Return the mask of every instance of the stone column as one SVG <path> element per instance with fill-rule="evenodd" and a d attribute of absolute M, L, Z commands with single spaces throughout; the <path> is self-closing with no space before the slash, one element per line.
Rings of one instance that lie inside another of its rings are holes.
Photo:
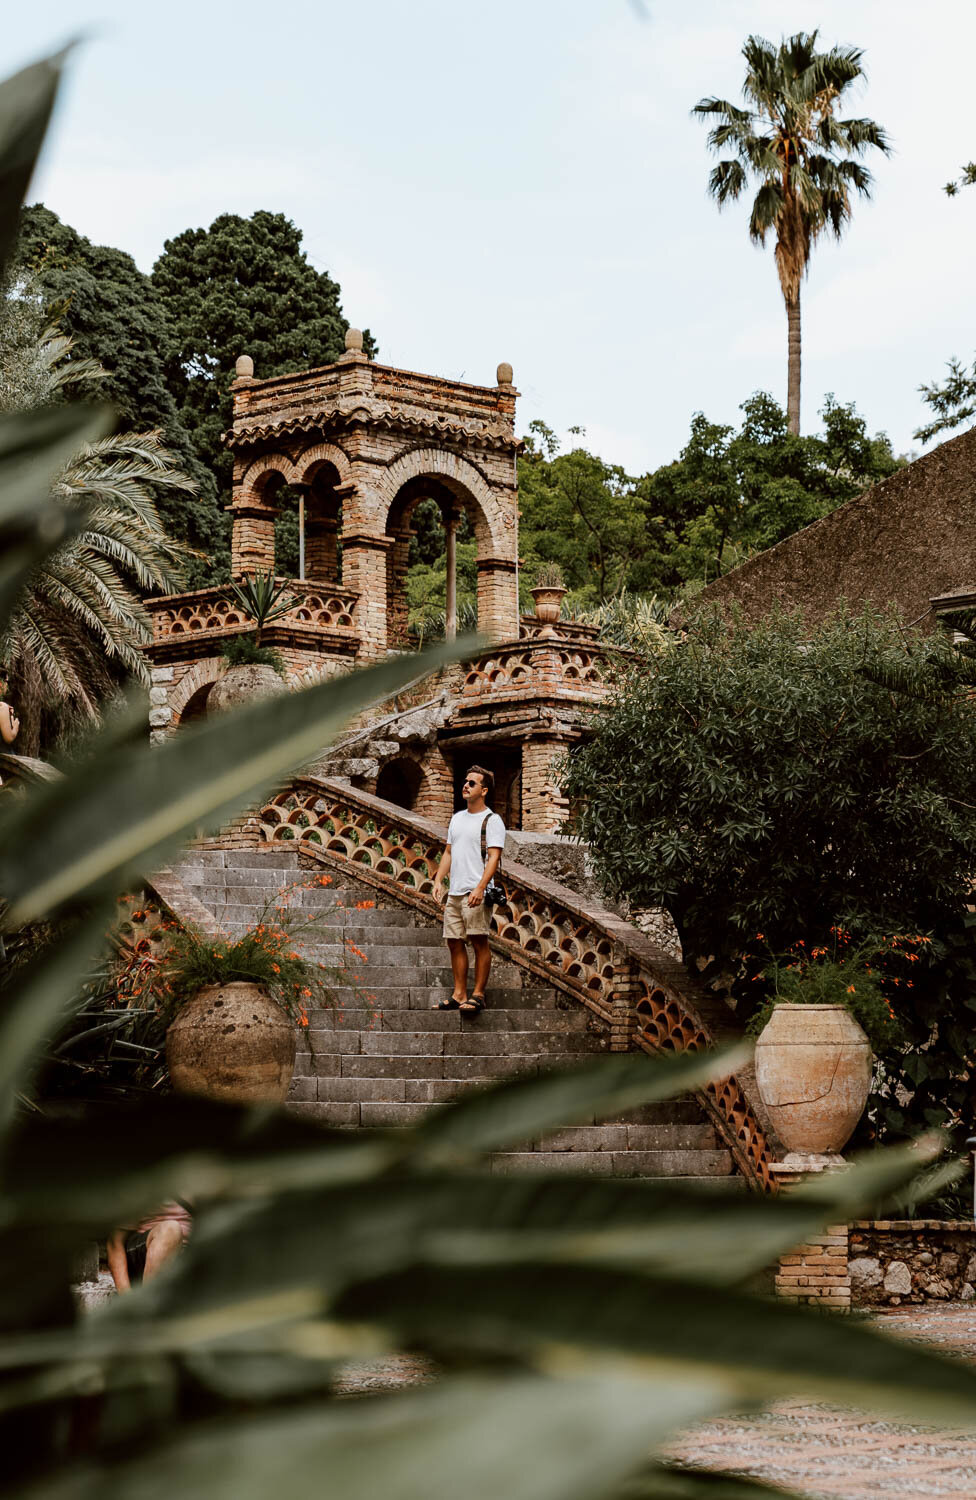
<path fill-rule="evenodd" d="M 460 514 L 451 507 L 444 515 L 444 520 L 446 543 L 446 598 L 445 621 L 445 639 L 450 641 L 457 638 L 457 526 Z"/>
<path fill-rule="evenodd" d="M 439 746 L 435 743 L 425 752 L 422 764 L 423 778 L 413 811 L 426 818 L 446 829 L 454 810 L 454 781 L 452 767 Z"/>
<path fill-rule="evenodd" d="M 355 614 L 356 622 L 362 643 L 359 660 L 376 660 L 386 655 L 388 647 L 388 578 L 387 555 L 395 540 L 392 536 L 352 533 L 343 535 L 343 586 L 359 592 Z"/>
<path fill-rule="evenodd" d="M 413 529 L 407 522 L 393 530 L 392 545 L 388 553 L 387 574 L 388 621 L 388 643 L 392 646 L 402 646 L 408 642 L 408 609 L 406 588 L 409 562 L 409 547 Z"/>
<path fill-rule="evenodd" d="M 275 521 L 279 513 L 277 508 L 263 503 L 255 497 L 244 496 L 228 507 L 233 516 L 232 535 L 232 573 L 234 577 L 273 570 L 275 565 Z"/>
<path fill-rule="evenodd" d="M 485 557 L 477 560 L 478 631 L 492 642 L 517 640 L 519 631 L 517 568 L 516 560 L 496 557 Z"/>
<path fill-rule="evenodd" d="M 334 584 L 338 582 L 338 549 L 337 545 L 338 523 L 335 518 L 318 516 L 306 505 L 305 548 L 305 577 L 312 582 L 329 582 Z"/>
<path fill-rule="evenodd" d="M 522 831 L 540 833 L 556 833 L 568 813 L 568 801 L 561 789 L 551 778 L 551 769 L 554 760 L 566 751 L 566 743 L 553 739 L 535 739 L 524 742 L 522 753 Z"/>

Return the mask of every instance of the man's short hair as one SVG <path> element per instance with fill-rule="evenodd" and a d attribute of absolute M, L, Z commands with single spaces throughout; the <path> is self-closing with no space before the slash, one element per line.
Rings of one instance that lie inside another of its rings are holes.
<path fill-rule="evenodd" d="M 492 772 L 479 765 L 470 766 L 465 776 L 480 775 L 486 794 L 486 800 L 491 801 L 494 793 L 494 777 Z"/>

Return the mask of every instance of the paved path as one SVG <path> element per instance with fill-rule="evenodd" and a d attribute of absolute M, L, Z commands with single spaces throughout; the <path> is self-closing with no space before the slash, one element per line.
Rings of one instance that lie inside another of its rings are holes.
<path fill-rule="evenodd" d="M 791 1400 L 779 1403 L 760 1416 L 729 1417 L 702 1424 L 682 1435 L 669 1449 L 669 1456 L 690 1466 L 729 1471 L 778 1484 L 811 1500 L 921 1500 L 930 1496 L 950 1500 L 976 1500 L 976 1435 L 883 1420 L 846 1408 Z M 969 1304 L 901 1309 L 877 1316 L 885 1331 L 932 1345 L 940 1351 L 976 1361 L 976 1307 Z M 350 1395 L 417 1383 L 427 1378 L 422 1363 L 403 1358 L 347 1368 L 339 1389 Z"/>
<path fill-rule="evenodd" d="M 967 1500 L 976 1498 L 976 1438 L 975 1434 L 882 1420 L 848 1408 L 792 1400 L 780 1402 L 759 1417 L 729 1417 L 695 1427 L 670 1447 L 671 1456 L 696 1467 L 726 1470 L 775 1483 L 813 1500 L 865 1500 L 865 1496 L 888 1500 L 921 1500 L 927 1496 Z M 903 1309 L 878 1315 L 877 1322 L 889 1333 L 924 1342 L 942 1352 L 976 1360 L 976 1309 L 969 1304 Z"/>

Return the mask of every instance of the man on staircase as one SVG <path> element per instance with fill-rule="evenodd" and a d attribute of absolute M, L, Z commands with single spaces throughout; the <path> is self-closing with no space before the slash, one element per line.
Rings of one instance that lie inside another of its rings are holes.
<path fill-rule="evenodd" d="M 453 981 L 453 994 L 433 1007 L 444 1010 L 458 1008 L 465 1014 L 477 1014 L 484 1006 L 491 961 L 489 941 L 490 913 L 485 901 L 486 892 L 498 868 L 505 840 L 505 829 L 501 817 L 489 809 L 488 800 L 495 790 L 493 773 L 477 765 L 468 769 L 462 789 L 465 809 L 452 815 L 445 848 L 433 883 L 437 902 L 445 900 L 444 882 L 449 878 L 443 929 L 450 953 Z M 466 943 L 470 939 L 475 955 L 474 989 L 469 999 L 467 994 L 468 960 Z"/>

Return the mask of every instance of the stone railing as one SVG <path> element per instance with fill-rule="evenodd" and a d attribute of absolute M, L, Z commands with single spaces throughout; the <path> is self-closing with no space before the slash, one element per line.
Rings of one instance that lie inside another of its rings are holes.
<path fill-rule="evenodd" d="M 253 629 L 253 622 L 226 588 L 212 587 L 182 594 L 156 597 L 145 601 L 153 622 L 153 644 L 172 643 L 191 637 L 196 640 L 221 639 Z M 358 593 L 324 581 L 278 579 L 279 583 L 287 583 L 293 599 L 291 607 L 264 629 L 269 639 L 285 632 L 344 632 L 352 636 L 357 631 L 354 614 Z"/>
<path fill-rule="evenodd" d="M 472 662 L 465 676 L 461 693 L 461 704 L 490 695 L 493 700 L 524 697 L 527 691 L 563 697 L 568 696 L 591 700 L 605 696 L 613 666 L 621 660 L 621 653 L 589 639 L 569 640 L 557 637 L 534 638 L 498 645 Z"/>
<path fill-rule="evenodd" d="M 519 639 L 534 639 L 546 632 L 548 637 L 554 629 L 557 638 L 562 641 L 573 641 L 595 643 L 599 640 L 600 626 L 565 620 L 559 621 L 551 627 L 534 615 L 521 615 L 519 625 Z"/>
<path fill-rule="evenodd" d="M 612 913 L 588 904 L 565 888 L 516 863 L 506 861 L 501 878 L 507 901 L 492 913 L 492 945 L 498 953 L 579 1001 L 609 1025 L 613 1051 L 677 1052 L 702 1049 L 734 1036 L 728 1012 L 693 982 L 682 965 Z M 444 829 L 338 781 L 307 775 L 270 799 L 246 824 L 256 839 L 273 844 L 290 843 L 336 867 L 351 866 L 359 878 L 434 916 L 440 911 L 433 898 L 433 879 L 444 845 Z M 772 1190 L 771 1155 L 765 1132 L 741 1077 L 730 1077 L 703 1090 L 698 1097 L 745 1178 L 755 1189 Z"/>

